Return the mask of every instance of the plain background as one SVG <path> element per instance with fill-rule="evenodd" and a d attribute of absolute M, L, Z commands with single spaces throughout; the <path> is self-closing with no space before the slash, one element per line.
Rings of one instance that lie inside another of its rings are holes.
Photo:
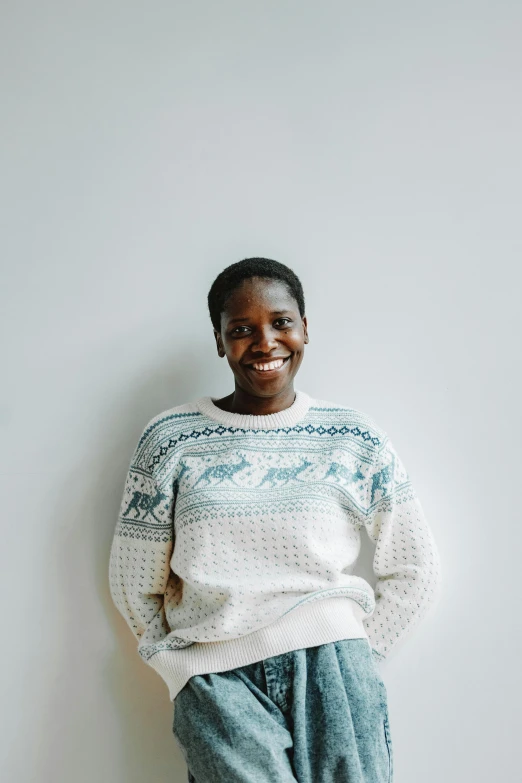
<path fill-rule="evenodd" d="M 388 431 L 411 474 L 441 552 L 444 575 L 443 597 L 437 608 L 381 670 L 388 690 L 397 783 L 515 780 L 520 773 L 521 632 L 520 587 L 520 338 L 522 6 L 514 2 L 319 2 L 282 0 L 201 2 L 37 1 L 2 4 L 2 357 L 2 660 L 1 777 L 17 783 L 185 783 L 187 767 L 171 733 L 172 708 L 164 681 L 139 659 L 135 640 L 109 598 L 108 558 L 129 460 L 143 427 L 154 414 L 202 395 L 223 396 L 234 389 L 227 361 L 217 357 L 205 296 L 215 276 L 230 263 L 255 254 L 275 258 L 295 269 L 305 288 L 310 340 L 295 386 L 314 396 L 362 409 Z"/>

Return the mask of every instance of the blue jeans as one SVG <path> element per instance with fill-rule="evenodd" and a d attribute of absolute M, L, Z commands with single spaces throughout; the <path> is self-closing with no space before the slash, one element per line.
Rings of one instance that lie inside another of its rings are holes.
<path fill-rule="evenodd" d="M 386 689 L 373 658 L 368 640 L 357 637 L 288 652 L 228 671 L 192 676 L 175 698 L 172 731 L 187 764 L 189 783 L 361 783 L 393 783 L 393 758 Z"/>

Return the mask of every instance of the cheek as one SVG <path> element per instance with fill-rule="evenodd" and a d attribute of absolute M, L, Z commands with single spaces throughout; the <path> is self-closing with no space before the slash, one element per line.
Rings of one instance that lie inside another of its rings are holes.
<path fill-rule="evenodd" d="M 238 352 L 238 354 L 232 352 L 231 354 L 230 351 L 227 355 L 227 358 L 229 362 L 229 364 L 235 364 L 233 365 L 239 364 L 240 360 L 241 360 L 241 356 Z"/>
<path fill-rule="evenodd" d="M 226 355 L 230 362 L 237 362 L 240 357 L 240 352 L 238 349 L 237 345 L 227 345 L 226 350 Z"/>
<path fill-rule="evenodd" d="M 298 332 L 294 332 L 288 335 L 288 342 L 290 343 L 294 350 L 299 351 L 304 347 L 304 335 Z"/>

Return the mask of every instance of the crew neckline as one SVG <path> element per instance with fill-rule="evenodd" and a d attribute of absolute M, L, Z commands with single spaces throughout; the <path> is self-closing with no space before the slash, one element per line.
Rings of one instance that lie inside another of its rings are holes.
<path fill-rule="evenodd" d="M 226 412 L 214 404 L 214 398 L 207 396 L 199 398 L 196 402 L 197 409 L 209 418 L 222 424 L 245 429 L 275 429 L 292 426 L 305 417 L 312 403 L 312 398 L 303 391 L 295 389 L 295 399 L 291 406 L 279 412 L 268 414 L 242 414 L 235 412 Z"/>

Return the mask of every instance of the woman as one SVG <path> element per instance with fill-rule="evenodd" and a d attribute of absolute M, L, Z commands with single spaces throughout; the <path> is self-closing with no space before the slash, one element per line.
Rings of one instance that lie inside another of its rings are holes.
<path fill-rule="evenodd" d="M 111 551 L 110 580 L 112 598 L 136 636 L 140 655 L 166 681 L 174 707 L 173 732 L 187 763 L 189 782 L 222 783 L 390 783 L 393 779 L 393 756 L 386 689 L 378 666 L 419 621 L 440 591 L 440 562 L 436 545 L 406 470 L 386 433 L 364 412 L 313 397 L 293 387 L 309 338 L 302 285 L 293 271 L 279 262 L 254 257 L 231 265 L 217 276 L 207 297 L 219 357 L 226 358 L 234 376 L 235 391 L 220 399 L 206 396 L 162 412 L 147 423 L 132 458 Z M 362 524 L 376 546 L 373 564 L 377 579 L 375 590 L 352 570 L 359 553 Z"/>

